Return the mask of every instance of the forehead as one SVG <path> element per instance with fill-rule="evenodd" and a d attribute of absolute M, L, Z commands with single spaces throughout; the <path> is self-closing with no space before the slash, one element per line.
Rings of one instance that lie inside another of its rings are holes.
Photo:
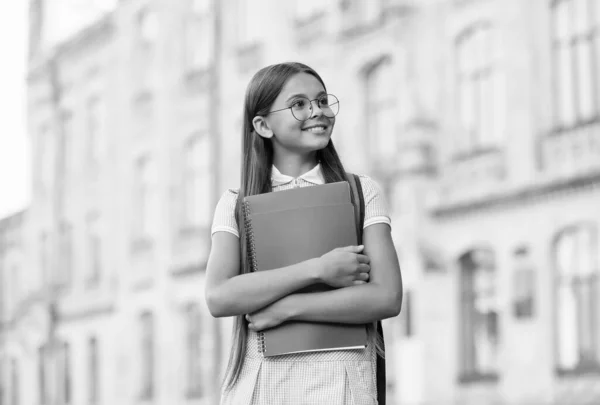
<path fill-rule="evenodd" d="M 312 98 L 325 91 L 324 87 L 318 79 L 312 75 L 307 73 L 298 73 L 293 76 L 287 81 L 278 97 L 281 100 L 286 100 L 291 96 L 300 94 Z"/>

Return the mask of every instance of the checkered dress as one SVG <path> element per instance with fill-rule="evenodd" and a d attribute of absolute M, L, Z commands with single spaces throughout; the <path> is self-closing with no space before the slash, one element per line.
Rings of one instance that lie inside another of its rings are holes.
<path fill-rule="evenodd" d="M 303 353 L 270 357 L 265 357 L 258 351 L 258 333 L 248 330 L 246 345 L 246 354 L 238 380 L 232 389 L 222 392 L 221 405 L 282 405 L 286 404 L 301 405 L 306 404 L 349 405 L 368 405 L 377 404 L 376 385 L 376 355 L 373 343 L 369 342 L 365 349 Z M 378 186 L 373 180 L 366 176 L 359 176 L 363 190 L 365 202 L 365 216 L 364 227 L 379 223 L 391 223 Z M 216 208 L 211 232 L 229 232 L 239 237 L 234 211 L 238 192 L 230 189 L 223 194 Z M 282 174 L 273 166 L 272 177 L 273 191 L 279 191 L 297 187 L 305 187 L 324 183 L 320 165 L 296 179 Z"/>

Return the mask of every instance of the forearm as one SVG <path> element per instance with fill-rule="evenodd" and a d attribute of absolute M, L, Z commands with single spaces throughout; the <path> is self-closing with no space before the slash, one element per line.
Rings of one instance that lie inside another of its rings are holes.
<path fill-rule="evenodd" d="M 278 269 L 243 274 L 230 278 L 219 285 L 209 293 L 207 299 L 211 313 L 214 317 L 225 317 L 245 314 L 254 312 L 302 288 L 318 282 L 318 263 L 316 259 L 312 259 L 297 264 Z"/>
<path fill-rule="evenodd" d="M 343 288 L 325 292 L 296 294 L 292 294 L 282 299 L 282 305 L 286 305 L 289 320 L 297 320 L 319 322 L 334 322 L 358 324 L 371 322 L 396 316 L 400 311 L 402 299 L 402 291 L 392 291 L 384 286 L 371 283 Z"/>

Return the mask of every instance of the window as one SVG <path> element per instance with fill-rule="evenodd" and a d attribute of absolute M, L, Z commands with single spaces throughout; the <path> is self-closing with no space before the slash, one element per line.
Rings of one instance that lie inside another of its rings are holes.
<path fill-rule="evenodd" d="M 71 358 L 70 347 L 69 343 L 63 343 L 61 360 L 62 362 L 61 366 L 62 370 L 62 383 L 64 404 L 70 404 L 72 397 L 71 369 Z"/>
<path fill-rule="evenodd" d="M 44 286 L 48 286 L 52 281 L 52 277 L 50 273 L 52 267 L 51 262 L 52 259 L 51 254 L 51 241 L 47 232 L 43 232 L 40 236 L 39 243 L 39 260 L 40 262 L 39 267 L 41 270 L 41 275 L 44 285 Z"/>
<path fill-rule="evenodd" d="M 514 296 L 513 301 L 513 314 L 518 319 L 527 319 L 534 317 L 535 303 L 535 287 L 536 279 L 533 262 L 530 257 L 529 250 L 525 247 L 519 247 L 514 253 L 514 268 L 513 291 Z"/>
<path fill-rule="evenodd" d="M 138 237 L 142 239 L 149 238 L 154 234 L 157 204 L 156 197 L 156 175 L 153 161 L 147 157 L 142 157 L 137 162 L 136 171 L 135 200 L 136 204 L 134 208 L 136 220 L 136 231 Z"/>
<path fill-rule="evenodd" d="M 39 173 L 39 177 L 40 186 L 44 192 L 51 191 L 54 185 L 55 161 L 55 138 L 53 133 L 48 126 L 44 126 L 39 133 L 39 139 L 38 143 L 40 160 Z"/>
<path fill-rule="evenodd" d="M 456 142 L 457 153 L 465 153 L 497 147 L 502 138 L 504 121 L 504 89 L 501 82 L 501 77 L 495 65 L 498 51 L 495 45 L 495 32 L 488 24 L 480 23 L 466 30 L 458 37 L 457 44 L 458 101 L 459 115 L 462 136 Z"/>
<path fill-rule="evenodd" d="M 90 97 L 87 102 L 87 120 L 88 142 L 87 148 L 88 164 L 93 167 L 97 165 L 99 161 L 101 152 L 101 145 L 103 137 L 103 132 L 102 128 L 103 122 L 102 111 L 103 105 L 98 97 Z"/>
<path fill-rule="evenodd" d="M 582 225 L 568 228 L 560 233 L 554 245 L 556 272 L 556 328 L 558 341 L 557 366 L 559 372 L 578 371 L 585 370 L 589 368 L 597 368 L 600 364 L 600 337 L 598 331 L 598 303 L 597 298 L 600 292 L 599 288 L 598 251 L 597 228 L 592 225 Z"/>
<path fill-rule="evenodd" d="M 154 395 L 154 322 L 153 315 L 148 312 L 141 315 L 141 350 L 140 375 L 141 379 L 140 384 L 140 397 L 143 399 L 152 399 Z"/>
<path fill-rule="evenodd" d="M 16 359 L 12 358 L 10 361 L 10 402 L 8 402 L 12 405 L 20 405 L 20 380 L 19 376 L 20 370 Z M 2 400 L 0 397 L 0 403 Z M 1 389 L 0 394 L 1 396 Z"/>
<path fill-rule="evenodd" d="M 87 262 L 88 270 L 85 282 L 86 286 L 92 288 L 98 286 L 101 277 L 102 267 L 101 238 L 99 230 L 99 216 L 97 213 L 93 213 L 87 216 L 87 255 L 88 257 Z"/>
<path fill-rule="evenodd" d="M 413 337 L 415 332 L 414 329 L 414 292 L 406 288 L 403 295 L 403 301 L 401 318 L 403 322 L 403 332 L 405 337 L 408 338 Z"/>
<path fill-rule="evenodd" d="M 594 21 L 594 16 L 599 6 L 595 0 L 558 0 L 553 2 L 553 40 L 555 91 L 554 103 L 555 109 L 556 125 L 560 128 L 569 128 L 589 121 L 598 118 L 600 114 L 599 101 L 596 96 L 598 76 L 595 72 L 597 63 L 594 47 L 598 40 L 598 27 L 600 21 Z"/>
<path fill-rule="evenodd" d="M 185 23 L 185 30 L 186 56 L 185 65 L 188 71 L 192 71 L 205 70 L 209 67 L 212 60 L 215 38 L 214 34 L 215 26 L 213 4 L 211 0 L 191 0 L 191 11 Z"/>
<path fill-rule="evenodd" d="M 41 346 L 38 350 L 38 380 L 39 388 L 38 386 L 39 399 L 39 403 L 42 405 L 46 405 L 49 401 L 48 384 L 46 367 L 47 363 L 46 358 L 46 353 L 45 346 Z"/>
<path fill-rule="evenodd" d="M 9 280 L 8 287 L 9 291 L 6 291 L 6 296 L 7 304 L 5 307 L 9 314 L 16 309 L 18 305 L 21 298 L 21 274 L 19 266 L 15 264 L 13 264 L 8 267 L 9 269 L 8 274 Z"/>
<path fill-rule="evenodd" d="M 186 322 L 187 326 L 186 337 L 186 343 L 187 351 L 186 355 L 187 361 L 187 372 L 186 376 L 187 386 L 187 397 L 198 397 L 202 396 L 202 373 L 201 340 L 201 315 L 199 305 L 195 304 L 190 304 L 186 310 Z"/>
<path fill-rule="evenodd" d="M 372 158 L 376 161 L 382 158 L 389 159 L 396 157 L 397 150 L 396 129 L 396 97 L 394 88 L 391 84 L 393 81 L 393 66 L 389 59 L 386 58 L 376 64 L 367 72 L 366 81 L 366 98 L 367 130 L 372 150 Z"/>
<path fill-rule="evenodd" d="M 74 146 L 75 138 L 74 125 L 74 119 L 72 113 L 65 112 L 62 116 L 62 160 L 63 164 L 62 171 L 62 177 L 65 181 L 69 179 L 74 175 L 75 165 L 75 160 L 76 152 Z"/>
<path fill-rule="evenodd" d="M 475 249 L 464 254 L 459 260 L 461 271 L 461 283 L 460 287 L 461 309 L 460 351 L 461 355 L 461 381 L 465 382 L 488 378 L 496 379 L 499 338 L 499 317 L 496 287 L 496 273 L 493 252 L 487 249 Z"/>
<path fill-rule="evenodd" d="M 209 137 L 206 135 L 194 135 L 186 144 L 184 152 L 184 206 L 183 210 L 185 226 L 196 227 L 206 225 L 210 215 L 211 209 L 211 195 L 210 146 Z"/>
<path fill-rule="evenodd" d="M 59 262 L 57 270 L 56 278 L 54 281 L 55 285 L 68 287 L 72 284 L 73 268 L 73 262 L 74 256 L 73 243 L 72 226 L 66 222 L 62 222 L 60 226 L 60 239 Z"/>
<path fill-rule="evenodd" d="M 89 403 L 94 404 L 98 403 L 99 395 L 99 378 L 98 349 L 97 340 L 95 337 L 91 337 L 88 342 L 88 361 L 89 367 L 88 376 L 89 380 L 88 384 L 89 390 Z"/>

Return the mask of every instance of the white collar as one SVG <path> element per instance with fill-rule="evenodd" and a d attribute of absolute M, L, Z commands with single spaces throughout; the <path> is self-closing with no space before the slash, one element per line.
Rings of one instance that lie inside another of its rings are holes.
<path fill-rule="evenodd" d="M 321 185 L 325 183 L 320 162 L 314 168 L 298 177 L 298 179 L 302 179 L 310 183 L 317 185 Z M 271 178 L 273 187 L 283 185 L 292 182 L 295 178 L 281 173 L 273 164 L 272 169 Z"/>

